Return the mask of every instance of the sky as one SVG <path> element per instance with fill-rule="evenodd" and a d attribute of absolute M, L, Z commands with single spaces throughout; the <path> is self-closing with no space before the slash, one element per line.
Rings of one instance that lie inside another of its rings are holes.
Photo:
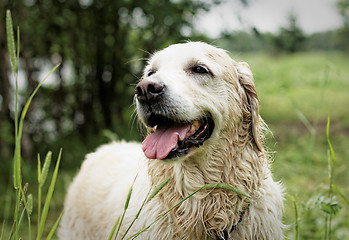
<path fill-rule="evenodd" d="M 207 13 L 200 14 L 196 21 L 196 27 L 200 32 L 207 33 L 212 37 L 217 37 L 222 30 L 246 30 L 255 27 L 261 32 L 277 32 L 281 26 L 287 26 L 288 16 L 293 12 L 297 18 L 299 24 L 305 33 L 311 33 L 338 28 L 342 25 L 342 19 L 336 7 L 337 0 L 250 0 L 247 7 L 243 6 L 239 0 L 225 0 L 225 2 L 219 5 L 214 7 Z"/>

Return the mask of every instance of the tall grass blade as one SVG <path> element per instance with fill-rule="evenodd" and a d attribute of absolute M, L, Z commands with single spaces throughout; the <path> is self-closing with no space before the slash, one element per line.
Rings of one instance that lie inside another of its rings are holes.
<path fill-rule="evenodd" d="M 18 223 L 15 228 L 15 239 L 20 239 L 19 234 L 19 229 L 20 229 L 24 214 L 25 214 L 26 209 L 24 208 L 21 212 L 20 217 L 18 221 Z"/>
<path fill-rule="evenodd" d="M 296 200 L 296 198 L 294 196 L 290 195 L 288 195 L 292 202 L 294 207 L 295 221 L 295 240 L 296 240 L 300 239 L 298 238 L 299 234 L 299 223 L 298 210 L 298 206 Z"/>
<path fill-rule="evenodd" d="M 37 240 L 41 239 L 43 232 L 50 204 L 54 190 L 57 177 L 62 153 L 62 149 L 60 149 L 60 150 L 55 168 L 51 181 L 48 192 L 46 198 L 42 213 L 41 219 L 40 220 L 39 227 L 37 235 Z"/>
<path fill-rule="evenodd" d="M 124 239 L 131 228 L 136 220 L 137 220 L 146 202 L 148 195 L 149 197 L 149 191 L 147 195 L 147 196 L 142 203 L 142 204 L 138 211 L 136 215 L 128 227 L 121 239 L 122 240 Z"/>
<path fill-rule="evenodd" d="M 330 117 L 328 117 L 327 125 L 326 130 L 326 135 L 327 141 L 329 148 L 330 153 L 329 164 L 329 169 L 330 187 L 330 192 L 332 191 L 333 175 L 333 169 L 335 161 L 335 155 L 330 139 L 329 135 L 330 123 Z"/>
<path fill-rule="evenodd" d="M 212 184 L 208 184 L 203 187 L 206 188 L 211 188 L 215 189 L 216 188 L 223 189 L 235 192 L 236 193 L 251 199 L 251 196 L 245 192 L 229 185 L 228 184 L 218 183 L 210 183 Z"/>
<path fill-rule="evenodd" d="M 341 192 L 338 188 L 338 187 L 333 184 L 332 183 L 332 188 L 339 196 L 348 207 L 349 207 L 349 201 Z"/>
<path fill-rule="evenodd" d="M 112 240 L 112 238 L 115 232 L 116 228 L 119 224 L 121 216 L 119 216 L 116 221 L 110 234 L 108 238 L 108 240 Z"/>
<path fill-rule="evenodd" d="M 128 210 L 127 209 L 129 205 L 129 203 L 133 189 L 133 184 L 129 190 L 129 193 L 128 193 L 124 207 L 124 210 Z"/>
<path fill-rule="evenodd" d="M 120 230 L 124 217 L 128 208 L 130 199 L 132 194 L 134 184 L 136 180 L 138 175 L 137 174 L 129 190 L 129 192 L 127 196 L 125 204 L 123 213 L 120 220 L 118 224 L 118 226 L 114 240 L 115 239 L 116 239 Z M 119 220 L 118 218 L 117 222 Z"/>
<path fill-rule="evenodd" d="M 20 47 L 20 34 L 19 27 L 17 27 L 17 52 L 15 48 L 15 45 L 11 12 L 7 9 L 6 16 L 6 32 L 9 55 L 13 73 L 15 78 L 15 148 L 13 162 L 13 185 L 16 190 L 16 202 L 13 225 L 8 239 L 20 239 L 18 232 L 23 218 L 24 212 L 27 212 L 28 220 L 28 230 L 29 240 L 31 237 L 31 223 L 30 216 L 32 212 L 33 202 L 32 195 L 28 195 L 28 202 L 25 198 L 26 190 L 22 188 L 21 159 L 21 140 L 23 128 L 23 123 L 30 104 L 36 93 L 43 83 L 59 65 L 58 63 L 38 85 L 28 99 L 22 111 L 20 118 L 18 116 L 18 67 Z M 41 180 L 41 167 L 39 162 L 38 165 L 38 180 Z M 57 172 L 52 179 L 51 184 L 56 181 Z M 48 194 L 48 198 L 45 200 L 50 200 L 52 195 Z M 24 204 L 23 210 L 22 208 L 22 204 Z M 60 160 L 61 151 L 59 158 Z M 51 185 L 49 191 L 50 193 Z M 58 159 L 57 163 L 59 163 Z"/>
<path fill-rule="evenodd" d="M 117 237 L 121 227 L 123 221 L 128 207 L 130 198 L 132 193 L 133 187 L 133 185 L 132 185 L 129 191 L 125 204 L 123 213 L 120 220 L 118 224 L 118 226 L 114 240 L 115 238 L 116 240 L 116 236 Z"/>
<path fill-rule="evenodd" d="M 6 15 L 6 25 L 7 43 L 10 59 L 11 64 L 13 73 L 16 79 L 16 87 L 15 92 L 16 90 L 15 99 L 15 147 L 13 176 L 14 180 L 14 189 L 18 189 L 21 182 L 21 169 L 20 165 L 21 161 L 20 152 L 20 139 L 18 139 L 18 114 L 17 110 L 18 102 L 18 83 L 17 79 L 18 65 L 18 59 L 16 59 L 16 52 L 14 38 L 13 27 L 11 13 L 8 9 Z M 19 31 L 17 34 L 19 40 Z M 18 51 L 19 53 L 19 48 Z"/>
<path fill-rule="evenodd" d="M 40 181 L 39 180 L 40 187 L 44 187 L 42 186 L 44 185 L 47 178 L 51 162 L 52 154 L 52 153 L 53 152 L 49 151 L 46 156 L 45 159 L 45 161 L 41 172 Z"/>
<path fill-rule="evenodd" d="M 37 181 L 38 179 L 38 209 L 37 222 L 40 222 L 41 214 L 41 201 L 42 191 L 42 187 L 40 187 L 41 185 L 41 163 L 40 156 L 38 153 L 37 173 L 38 177 Z M 37 227 L 38 233 L 39 231 L 39 225 L 38 223 Z"/>
<path fill-rule="evenodd" d="M 7 10 L 6 15 L 6 26 L 7 40 L 8 52 L 9 50 L 10 61 L 12 66 L 12 70 L 14 74 L 17 74 L 18 68 L 17 62 L 16 59 L 16 54 L 14 38 L 13 27 L 12 18 L 10 10 Z"/>
<path fill-rule="evenodd" d="M 23 128 L 24 119 L 28 110 L 29 107 L 32 100 L 43 83 L 56 69 L 60 64 L 57 64 L 48 74 L 37 86 L 27 101 L 22 111 L 21 117 L 19 123 L 18 133 L 16 139 L 15 153 L 14 166 L 14 187 L 17 189 L 21 183 L 21 165 L 20 146 Z"/>
<path fill-rule="evenodd" d="M 46 239 L 46 240 L 50 240 L 53 236 L 58 226 L 63 214 L 63 211 L 62 211 L 55 223 L 51 230 L 50 231 Z"/>
<path fill-rule="evenodd" d="M 160 191 L 167 185 L 171 178 L 172 177 L 168 177 L 165 181 L 160 184 L 152 193 L 149 197 L 147 201 L 148 202 L 154 198 L 159 192 Z"/>
<path fill-rule="evenodd" d="M 21 138 L 23 127 L 24 118 L 25 118 L 27 112 L 32 100 L 41 86 L 44 82 L 56 69 L 60 64 L 58 64 L 53 68 L 51 70 L 46 76 L 37 86 L 32 93 L 28 99 L 22 111 L 22 112 L 19 124 L 18 138 L 21 139 Z"/>
<path fill-rule="evenodd" d="M 137 220 L 145 204 L 155 197 L 168 183 L 170 181 L 171 177 L 168 177 L 165 181 L 160 184 L 150 195 L 149 197 L 149 193 L 151 192 L 148 192 L 147 196 L 144 200 L 141 206 L 136 215 L 129 226 L 128 227 L 121 239 L 122 240 L 124 239 L 131 228 L 136 220 Z"/>
<path fill-rule="evenodd" d="M 18 234 L 17 230 L 19 221 L 18 217 L 19 218 L 20 207 L 21 195 L 19 188 L 22 186 L 20 184 L 19 186 L 16 190 L 16 202 L 14 216 L 14 221 L 10 234 L 10 238 L 8 239 L 12 239 L 12 235 L 15 234 L 14 237 L 16 239 L 18 239 L 17 232 Z"/>
<path fill-rule="evenodd" d="M 38 158 L 37 167 L 37 174 L 38 184 L 40 184 L 41 180 L 41 165 L 40 154 L 38 154 L 37 160 Z"/>
<path fill-rule="evenodd" d="M 3 239 L 4 229 L 6 221 L 4 219 L 3 221 L 1 230 L 0 239 L 2 240 Z"/>
<path fill-rule="evenodd" d="M 17 57 L 16 61 L 17 65 L 17 70 L 16 75 L 18 71 L 19 56 L 20 50 L 20 30 L 18 25 L 17 27 Z"/>
<path fill-rule="evenodd" d="M 27 210 L 27 203 L 25 194 L 26 194 L 28 187 L 29 184 L 27 182 L 22 189 L 22 185 L 20 185 L 18 190 L 17 191 L 19 194 L 19 203 L 18 212 L 22 210 L 22 212 L 18 221 L 18 223 L 19 224 L 15 225 L 15 239 L 20 239 L 19 234 L 20 227 L 22 222 L 23 218 L 24 215 Z M 24 204 L 24 208 L 23 206 Z M 22 209 L 23 207 L 23 211 Z"/>
<path fill-rule="evenodd" d="M 27 212 L 28 226 L 28 240 L 31 240 L 31 215 L 33 207 L 33 201 L 32 194 L 29 194 L 27 199 L 26 208 Z"/>
<path fill-rule="evenodd" d="M 312 135 L 315 134 L 315 129 L 306 117 L 302 112 L 299 107 L 295 100 L 293 100 L 290 96 L 289 98 L 298 117 L 307 129 Z"/>
<path fill-rule="evenodd" d="M 330 117 L 328 116 L 326 131 L 326 136 L 330 154 L 328 162 L 329 172 L 329 197 L 332 195 L 333 189 L 332 190 L 333 184 L 333 175 L 334 171 L 335 155 L 330 139 L 329 135 L 330 123 Z M 332 218 L 333 212 L 332 214 L 333 209 L 331 207 L 331 210 L 326 217 L 326 231 L 325 235 L 327 239 L 331 239 L 332 235 Z"/>

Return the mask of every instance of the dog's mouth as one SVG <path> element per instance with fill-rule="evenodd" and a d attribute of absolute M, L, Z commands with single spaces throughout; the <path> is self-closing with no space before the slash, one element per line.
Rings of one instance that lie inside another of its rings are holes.
<path fill-rule="evenodd" d="M 148 125 L 154 129 L 154 132 L 148 135 L 142 143 L 142 149 L 147 158 L 152 159 L 171 159 L 181 157 L 188 154 L 191 151 L 203 144 L 211 136 L 214 129 L 214 122 L 212 118 L 207 116 L 202 117 L 189 122 L 185 122 L 175 121 L 169 118 L 155 114 L 151 114 L 148 119 Z"/>

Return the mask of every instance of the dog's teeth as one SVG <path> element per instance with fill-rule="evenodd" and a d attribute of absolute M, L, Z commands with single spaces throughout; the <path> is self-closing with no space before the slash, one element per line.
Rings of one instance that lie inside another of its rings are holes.
<path fill-rule="evenodd" d="M 201 125 L 201 122 L 197 120 L 195 120 L 192 125 L 192 126 L 195 130 L 196 132 L 197 130 Z"/>
<path fill-rule="evenodd" d="M 200 126 L 200 122 L 197 120 L 193 121 L 193 122 L 188 133 L 186 137 L 193 135 L 197 130 Z"/>
<path fill-rule="evenodd" d="M 195 127 L 194 122 L 191 126 L 190 131 L 190 133 L 194 133 L 195 131 Z"/>

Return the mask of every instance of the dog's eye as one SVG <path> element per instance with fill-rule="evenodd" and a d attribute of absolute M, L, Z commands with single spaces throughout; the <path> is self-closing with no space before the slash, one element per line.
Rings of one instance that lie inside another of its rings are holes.
<path fill-rule="evenodd" d="M 152 76 L 155 72 L 156 71 L 149 71 L 147 74 L 148 77 Z"/>
<path fill-rule="evenodd" d="M 201 74 L 205 74 L 209 73 L 209 71 L 205 66 L 199 65 L 198 66 L 192 67 L 192 71 L 195 73 Z"/>

